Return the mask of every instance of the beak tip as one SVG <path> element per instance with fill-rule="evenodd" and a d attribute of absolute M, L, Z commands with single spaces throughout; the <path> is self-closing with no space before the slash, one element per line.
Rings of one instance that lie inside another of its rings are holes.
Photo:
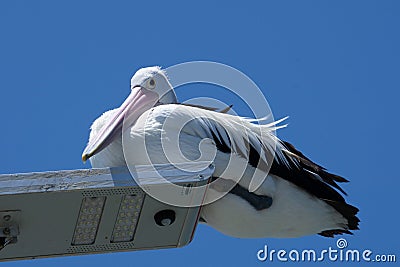
<path fill-rule="evenodd" d="M 90 158 L 88 154 L 82 154 L 82 159 L 83 163 L 87 163 L 85 162 Z"/>

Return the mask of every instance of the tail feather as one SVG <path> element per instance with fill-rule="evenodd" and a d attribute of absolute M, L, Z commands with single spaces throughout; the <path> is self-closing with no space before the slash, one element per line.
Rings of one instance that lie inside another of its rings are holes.
<path fill-rule="evenodd" d="M 323 167 L 317 164 L 312 161 L 299 151 L 290 143 L 282 141 L 282 143 L 286 149 L 285 154 L 291 164 L 292 171 L 284 171 L 285 167 L 274 161 L 271 171 L 279 172 L 284 175 L 277 175 L 296 184 L 318 198 L 324 201 L 331 206 L 347 220 L 347 224 L 341 228 L 322 231 L 319 235 L 330 237 L 341 234 L 351 234 L 350 230 L 359 230 L 358 225 L 360 221 L 357 215 L 359 209 L 347 203 L 340 193 L 334 190 L 335 189 L 346 195 L 345 191 L 336 183 L 348 182 L 348 180 L 338 175 L 333 174 L 329 172 Z M 290 173 L 294 173 L 292 178 Z"/>

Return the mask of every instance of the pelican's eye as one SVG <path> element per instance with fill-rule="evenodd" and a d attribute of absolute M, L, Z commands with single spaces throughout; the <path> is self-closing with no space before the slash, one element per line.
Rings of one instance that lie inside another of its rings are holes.
<path fill-rule="evenodd" d="M 156 85 L 156 81 L 152 78 L 147 81 L 147 85 L 148 89 L 154 89 Z"/>

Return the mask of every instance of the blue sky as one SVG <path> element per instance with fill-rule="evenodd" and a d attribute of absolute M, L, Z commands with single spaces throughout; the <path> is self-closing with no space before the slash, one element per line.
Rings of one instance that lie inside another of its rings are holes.
<path fill-rule="evenodd" d="M 86 143 L 91 122 L 105 110 L 118 106 L 128 94 L 131 75 L 140 67 L 154 65 L 166 67 L 186 61 L 201 60 L 215 61 L 230 65 L 242 71 L 255 81 L 265 94 L 276 118 L 290 116 L 288 128 L 280 131 L 279 136 L 293 143 L 307 155 L 330 170 L 348 178 L 352 182 L 343 186 L 349 194 L 348 201 L 360 208 L 361 229 L 352 236 L 346 236 L 350 248 L 370 249 L 376 253 L 396 254 L 399 261 L 398 206 L 398 189 L 400 185 L 398 168 L 399 130 L 398 122 L 400 89 L 400 68 L 399 1 L 265 1 L 260 5 L 252 3 L 233 4 L 229 1 L 202 1 L 194 3 L 174 3 L 168 1 L 36 1 L 0 1 L 0 77 L 1 81 L 0 118 L 2 124 L 0 134 L 0 173 L 10 173 L 85 168 L 90 167 L 81 162 L 80 155 Z M 206 226 L 199 226 L 192 244 L 180 249 L 134 252 L 1 263 L 0 266 L 138 266 L 182 266 L 271 265 L 268 261 L 263 263 L 257 261 L 256 252 L 266 244 L 273 249 L 324 249 L 330 246 L 335 247 L 336 240 L 315 236 L 293 239 L 237 239 L 225 236 Z M 188 90 L 180 94 L 181 99 L 212 94 L 223 99 L 224 94 L 209 90 Z M 278 265 L 308 266 L 303 263 L 274 263 Z M 247 112 L 238 105 L 236 112 L 245 116 Z"/>

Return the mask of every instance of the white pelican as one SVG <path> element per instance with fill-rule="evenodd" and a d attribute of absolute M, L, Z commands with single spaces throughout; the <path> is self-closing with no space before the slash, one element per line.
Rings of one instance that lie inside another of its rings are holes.
<path fill-rule="evenodd" d="M 276 123 L 265 125 L 254 124 L 250 120 L 197 107 L 177 104 L 177 99 L 164 71 L 157 67 L 148 67 L 137 71 L 131 81 L 131 93 L 120 107 L 106 112 L 93 123 L 88 144 L 85 149 L 82 156 L 83 161 L 90 159 L 92 167 L 109 167 L 126 166 L 122 145 L 122 123 L 124 116 L 130 116 L 130 123 L 125 129 L 128 133 L 127 143 L 135 144 L 146 138 L 147 152 L 154 163 L 168 163 L 168 159 L 160 150 L 161 132 L 166 133 L 180 130 L 180 146 L 181 152 L 189 160 L 199 158 L 198 146 L 202 145 L 205 150 L 216 151 L 214 162 L 216 179 L 222 175 L 225 182 L 231 179 L 241 179 L 223 198 L 202 207 L 200 220 L 227 235 L 244 238 L 277 237 L 297 237 L 315 234 L 331 237 L 337 234 L 351 234 L 351 230 L 358 230 L 357 208 L 348 204 L 337 190 L 345 194 L 336 182 L 348 182 L 344 178 L 330 173 L 306 157 L 292 145 L 275 137 L 272 133 L 276 128 Z M 265 161 L 270 149 L 275 149 L 275 157 L 265 180 L 255 192 L 249 192 L 249 176 L 260 166 L 259 161 Z M 146 164 L 145 151 L 127 151 L 131 165 Z M 178 129 L 173 122 L 162 129 L 165 120 L 174 121 L 191 121 L 184 129 Z M 247 165 L 243 175 L 235 170 L 235 166 L 243 162 Z M 233 154 L 234 164 L 227 167 L 228 156 Z M 175 151 L 169 151 L 170 157 L 179 156 Z M 226 173 L 232 176 L 239 175 L 242 177 L 227 177 Z M 238 124 L 242 125 L 246 130 L 239 129 Z M 208 141 L 200 143 L 205 137 Z M 225 172 L 227 168 L 234 168 Z"/>

